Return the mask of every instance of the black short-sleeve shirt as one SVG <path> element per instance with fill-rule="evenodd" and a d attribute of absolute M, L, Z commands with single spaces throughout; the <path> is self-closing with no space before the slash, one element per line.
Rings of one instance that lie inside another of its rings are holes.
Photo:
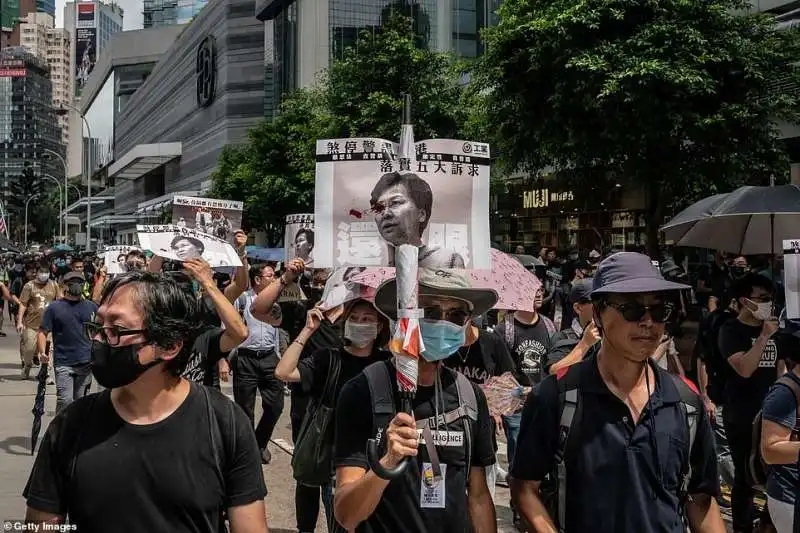
<path fill-rule="evenodd" d="M 680 510 L 679 493 L 684 463 L 688 459 L 693 468 L 688 493 L 718 495 L 717 466 L 711 427 L 704 410 L 700 410 L 694 446 L 689 456 L 687 423 L 677 386 L 666 372 L 651 364 L 650 368 L 656 373 L 656 386 L 638 424 L 632 425 L 629 408 L 607 388 L 599 373 L 596 356 L 568 368 L 568 372 L 579 372 L 581 412 L 573 423 L 569 439 L 575 438 L 565 462 L 567 469 L 566 533 L 616 533 L 624 531 L 642 533 L 684 533 Z M 558 377 L 564 378 L 564 372 L 549 377 L 529 395 L 523 414 L 512 475 L 519 480 L 541 481 L 554 470 L 561 413 L 558 406 Z"/>
<path fill-rule="evenodd" d="M 725 406 L 724 415 L 727 420 L 750 424 L 759 410 L 767 393 L 772 385 L 777 379 L 777 362 L 781 357 L 779 353 L 779 345 L 774 338 L 770 338 L 763 352 L 757 370 L 748 378 L 743 377 L 734 371 L 729 374 L 725 384 Z M 761 333 L 761 326 L 750 326 L 737 319 L 733 319 L 724 323 L 719 331 L 718 341 L 720 352 L 726 360 L 737 353 L 749 351 Z"/>
<path fill-rule="evenodd" d="M 220 340 L 225 331 L 220 327 L 211 327 L 195 338 L 188 362 L 182 374 L 189 381 L 219 388 L 219 376 L 217 365 L 220 359 L 227 357 L 228 353 L 220 351 Z"/>
<path fill-rule="evenodd" d="M 227 444 L 217 443 L 219 469 L 212 444 L 212 425 L 207 402 L 200 385 L 193 384 L 190 393 L 176 411 L 161 422 L 148 425 L 132 425 L 121 419 L 113 407 L 108 390 L 79 399 L 57 415 L 46 431 L 29 479 L 23 493 L 30 508 L 66 516 L 78 531 L 90 533 L 151 533 L 157 531 L 196 533 L 219 533 L 222 508 L 242 506 L 263 499 L 266 495 L 259 450 L 252 427 L 244 412 L 216 390 L 207 389 L 220 429 L 227 428 L 223 438 Z"/>
<path fill-rule="evenodd" d="M 400 533 L 439 532 L 468 533 L 471 529 L 467 501 L 466 452 L 465 447 L 436 447 L 440 460 L 445 466 L 445 486 L 446 504 L 444 509 L 422 509 L 420 505 L 422 464 L 429 460 L 425 446 L 420 445 L 415 467 L 407 468 L 404 475 L 390 482 L 373 514 L 356 529 L 357 533 L 372 533 L 385 532 Z M 334 466 L 339 467 L 349 466 L 369 469 L 366 454 L 367 440 L 375 437 L 372 418 L 370 390 L 366 376 L 362 373 L 345 385 L 340 394 L 336 412 L 336 427 Z M 472 434 L 472 467 L 485 467 L 495 463 L 491 421 L 485 396 L 478 386 L 472 384 L 477 399 L 478 415 Z M 434 387 L 418 387 L 413 403 L 414 418 L 420 420 L 434 416 Z M 459 407 L 454 372 L 444 369 L 441 374 L 442 382 L 442 396 L 445 412 Z M 395 370 L 390 362 L 384 362 L 389 368 L 392 379 L 392 390 L 397 391 Z M 448 426 L 448 431 L 458 431 L 459 426 Z M 395 405 L 401 405 L 395 393 Z"/>
<path fill-rule="evenodd" d="M 321 398 L 323 394 L 330 368 L 331 359 L 334 355 L 340 357 L 340 372 L 337 382 L 334 386 L 334 398 L 338 397 L 339 392 L 346 382 L 358 375 L 368 366 L 373 363 L 390 359 L 391 353 L 376 348 L 368 357 L 359 357 L 352 354 L 344 348 L 324 348 L 316 351 L 309 357 L 300 360 L 298 368 L 302 393 L 308 394 L 313 398 Z"/>
<path fill-rule="evenodd" d="M 460 347 L 458 351 L 443 362 L 445 366 L 461 373 L 475 384 L 483 385 L 490 377 L 499 376 L 507 372 L 515 373 L 516 367 L 504 340 L 496 333 L 480 330 L 478 338 L 472 345 Z"/>

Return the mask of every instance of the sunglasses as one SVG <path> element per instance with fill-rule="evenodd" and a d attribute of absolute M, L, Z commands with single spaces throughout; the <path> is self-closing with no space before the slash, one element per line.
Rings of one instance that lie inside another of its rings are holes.
<path fill-rule="evenodd" d="M 95 322 L 84 322 L 84 333 L 89 340 L 93 341 L 99 336 L 104 343 L 113 346 L 117 346 L 122 337 L 146 333 L 147 329 L 130 329 L 121 327 L 116 325 L 107 327 Z"/>
<path fill-rule="evenodd" d="M 606 301 L 604 305 L 616 309 L 627 322 L 641 322 L 648 313 L 655 323 L 664 323 L 668 321 L 675 307 L 673 303 L 667 302 L 646 306 L 634 301 L 621 303 Z"/>
<path fill-rule="evenodd" d="M 468 311 L 461 309 L 452 309 L 448 311 L 444 311 L 440 306 L 425 306 L 423 309 L 425 319 L 432 320 L 445 320 L 460 326 L 462 326 L 466 323 L 470 316 Z"/>

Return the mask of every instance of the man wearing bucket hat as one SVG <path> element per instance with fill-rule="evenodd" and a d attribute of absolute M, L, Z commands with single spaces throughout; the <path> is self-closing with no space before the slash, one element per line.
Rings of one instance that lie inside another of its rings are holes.
<path fill-rule="evenodd" d="M 687 525 L 695 533 L 721 533 L 725 530 L 715 498 L 719 490 L 711 424 L 692 385 L 663 371 L 649 361 L 660 340 L 674 306 L 669 297 L 686 286 L 665 280 L 646 255 L 621 251 L 600 263 L 593 282 L 594 319 L 603 337 L 598 354 L 554 374 L 530 394 L 523 415 L 518 452 L 512 471 L 519 512 L 536 532 L 649 533 L 684 533 Z"/>
<path fill-rule="evenodd" d="M 373 364 L 345 385 L 338 399 L 334 464 L 336 468 L 335 516 L 346 530 L 364 532 L 474 531 L 478 533 L 496 532 L 495 510 L 487 484 L 484 468 L 495 463 L 491 421 L 485 396 L 479 387 L 460 374 L 439 364 L 456 352 L 465 342 L 465 334 L 472 318 L 488 311 L 498 301 L 494 290 L 472 288 L 464 272 L 422 269 L 419 273 L 419 307 L 425 311 L 420 326 L 424 348 L 419 361 L 418 389 L 412 403 L 413 415 L 396 411 L 401 402 L 397 392 L 396 371 L 391 361 Z M 380 464 L 390 470 L 407 457 L 413 457 L 403 474 L 393 479 L 385 479 L 370 468 L 365 452 L 368 440 L 377 437 L 381 444 Z M 375 306 L 392 321 L 397 319 L 395 279 L 379 286 L 375 296 Z"/>

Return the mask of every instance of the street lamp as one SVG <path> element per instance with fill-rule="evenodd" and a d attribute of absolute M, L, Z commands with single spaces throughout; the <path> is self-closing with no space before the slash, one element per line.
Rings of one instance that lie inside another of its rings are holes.
<path fill-rule="evenodd" d="M 30 201 L 39 196 L 38 194 L 32 194 L 27 200 L 25 204 L 24 235 L 24 245 L 27 250 L 28 238 L 28 209 Z"/>
<path fill-rule="evenodd" d="M 92 163 L 91 159 L 92 145 L 92 137 L 89 124 L 85 117 L 84 113 L 80 109 L 73 105 L 68 103 L 62 103 L 62 109 L 56 111 L 58 115 L 68 112 L 64 107 L 77 112 L 86 128 L 89 140 L 88 153 L 89 163 L 87 171 L 85 157 L 82 157 L 81 168 L 82 166 L 82 174 L 86 176 L 87 182 L 87 187 L 86 228 L 87 242 L 86 247 L 86 251 L 91 251 L 91 231 L 90 227 L 91 215 L 91 181 Z"/>
<path fill-rule="evenodd" d="M 59 191 L 59 205 L 65 202 L 64 191 L 62 191 L 60 181 L 56 178 L 51 175 L 47 174 L 42 174 L 41 178 L 49 179 L 55 183 Z M 62 233 L 62 224 L 61 226 L 62 220 L 59 216 L 59 232 Z"/>
<path fill-rule="evenodd" d="M 51 154 L 57 158 L 61 163 L 63 167 L 64 173 L 64 190 L 67 191 L 68 181 L 68 176 L 67 165 L 65 160 L 60 154 L 53 150 L 47 148 L 43 148 L 44 152 Z M 66 223 L 63 227 L 62 238 L 62 242 L 66 243 Z M 63 210 L 65 211 L 67 207 L 67 199 L 68 195 L 65 193 L 64 198 Z M 62 212 L 62 217 L 66 215 Z"/>

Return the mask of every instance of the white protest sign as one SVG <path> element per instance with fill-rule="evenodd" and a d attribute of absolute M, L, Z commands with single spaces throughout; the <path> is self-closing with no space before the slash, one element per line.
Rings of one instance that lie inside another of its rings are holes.
<path fill-rule="evenodd" d="M 784 283 L 786 306 L 786 318 L 791 319 L 796 319 L 800 318 L 800 239 L 783 241 L 784 267 Z"/>
<path fill-rule="evenodd" d="M 113 245 L 105 248 L 103 252 L 104 261 L 109 275 L 121 274 L 127 272 L 127 268 L 125 266 L 125 260 L 128 253 L 132 250 L 138 250 L 138 248 L 130 245 Z"/>
<path fill-rule="evenodd" d="M 314 227 L 314 214 L 293 214 L 286 217 L 284 241 L 285 255 L 285 260 L 288 261 L 294 258 L 298 258 L 302 259 L 307 267 L 314 267 L 313 251 L 315 242 Z"/>
<path fill-rule="evenodd" d="M 227 241 L 203 232 L 192 229 L 179 227 L 175 225 L 137 225 L 137 232 L 141 248 L 152 251 L 156 255 L 172 260 L 183 261 L 193 258 L 201 257 L 207 261 L 211 267 L 221 267 L 242 266 L 241 261 L 233 247 Z"/>
<path fill-rule="evenodd" d="M 174 196 L 172 209 L 173 215 L 172 223 L 178 226 L 197 230 L 231 242 L 233 237 L 233 231 L 241 228 L 243 202 L 199 197 Z"/>

